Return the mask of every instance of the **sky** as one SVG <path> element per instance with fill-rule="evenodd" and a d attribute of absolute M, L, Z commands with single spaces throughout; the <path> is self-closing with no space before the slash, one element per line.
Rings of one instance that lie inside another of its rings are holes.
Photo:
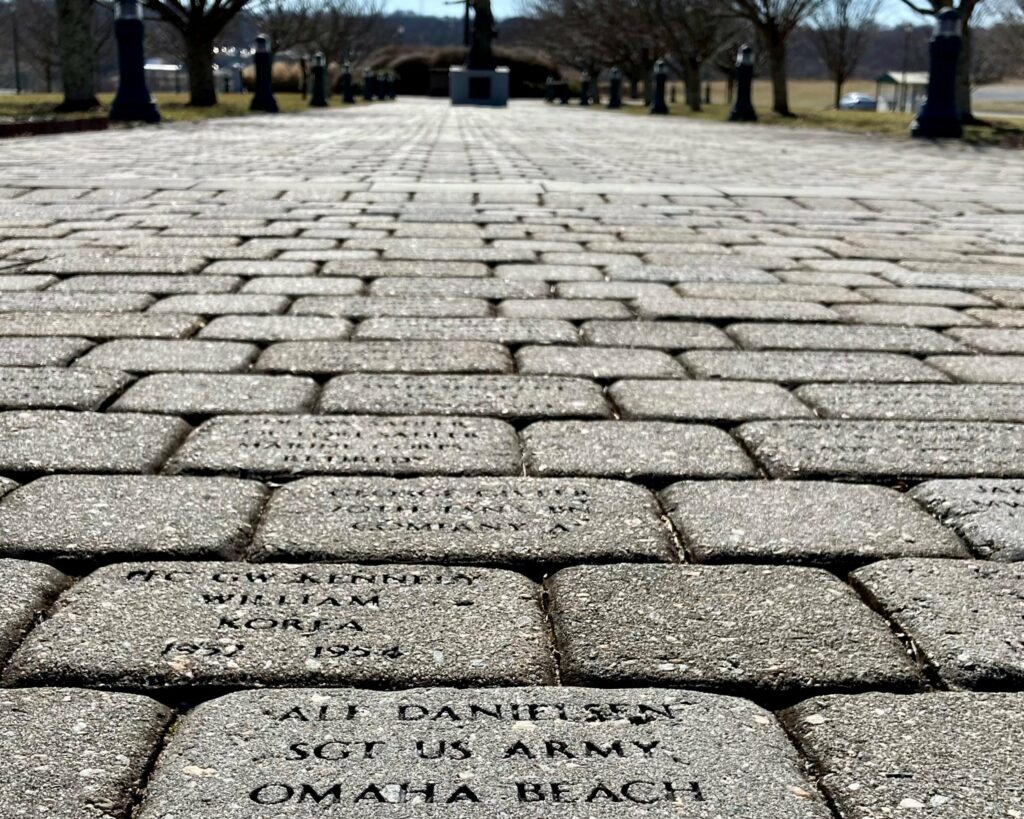
<path fill-rule="evenodd" d="M 445 0 L 386 0 L 389 11 L 410 11 L 425 15 L 448 16 L 457 16 L 462 12 L 457 6 L 446 5 Z M 896 23 L 906 19 L 922 19 L 907 9 L 900 0 L 883 0 L 881 19 L 883 23 Z M 492 0 L 492 9 L 498 19 L 516 15 L 519 11 L 522 0 Z"/>

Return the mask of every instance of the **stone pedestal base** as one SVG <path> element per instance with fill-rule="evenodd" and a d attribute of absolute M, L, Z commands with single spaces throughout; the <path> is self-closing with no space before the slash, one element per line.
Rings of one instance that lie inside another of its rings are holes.
<path fill-rule="evenodd" d="M 509 98 L 509 67 L 500 66 L 493 70 L 468 69 L 462 66 L 450 66 L 449 71 L 449 97 L 453 105 L 477 105 L 506 106 Z"/>

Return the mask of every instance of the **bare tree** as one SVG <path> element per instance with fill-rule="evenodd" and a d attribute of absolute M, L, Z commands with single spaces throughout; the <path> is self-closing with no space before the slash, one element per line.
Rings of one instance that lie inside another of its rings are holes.
<path fill-rule="evenodd" d="M 653 34 L 656 0 L 528 0 L 523 11 L 540 22 L 539 44 L 561 63 L 589 73 L 596 77 L 602 68 L 618 67 L 630 82 L 632 96 L 636 97 L 640 81 L 648 77 L 665 44 Z"/>
<path fill-rule="evenodd" d="M 834 84 L 834 106 L 839 107 L 843 86 L 853 74 L 863 57 L 876 26 L 875 22 L 882 0 L 824 0 L 811 19 L 814 43 Z"/>
<path fill-rule="evenodd" d="M 1024 75 L 1024 0 L 1003 0 L 996 9 L 997 17 L 989 31 L 990 49 L 997 55 L 1005 74 L 1019 77 Z"/>
<path fill-rule="evenodd" d="M 270 38 L 270 48 L 272 52 L 281 52 L 303 44 L 310 34 L 310 25 L 313 8 L 312 0 L 252 0 L 245 13 L 260 32 Z"/>
<path fill-rule="evenodd" d="M 90 110 L 99 106 L 95 93 L 95 43 L 93 35 L 93 0 L 56 0 L 55 8 L 64 98 L 56 110 L 65 112 Z"/>
<path fill-rule="evenodd" d="M 702 74 L 704 65 L 719 55 L 726 46 L 734 40 L 740 24 L 719 0 L 656 0 L 657 26 L 664 40 L 669 59 L 683 79 L 687 106 L 693 111 L 700 111 L 702 102 Z"/>
<path fill-rule="evenodd" d="M 793 116 L 789 106 L 787 78 L 787 50 L 789 37 L 797 27 L 815 13 L 824 0 L 728 0 L 734 13 L 750 22 L 758 34 L 767 53 L 773 92 L 773 110 L 781 116 Z"/>
<path fill-rule="evenodd" d="M 978 122 L 972 113 L 971 100 L 971 70 L 973 59 L 972 19 L 983 0 L 901 0 L 905 5 L 920 14 L 934 16 L 947 7 L 955 8 L 960 13 L 962 36 L 962 47 L 957 66 L 956 91 L 956 99 L 961 121 L 965 123 Z"/>
<path fill-rule="evenodd" d="M 304 40 L 312 49 L 324 53 L 329 60 L 336 59 L 359 60 L 379 45 L 383 34 L 384 0 L 314 0 L 308 23 L 308 35 Z"/>
<path fill-rule="evenodd" d="M 249 0 L 147 0 L 147 6 L 155 12 L 160 19 L 178 31 L 184 41 L 186 66 L 188 71 L 190 96 L 189 105 L 200 107 L 214 106 L 217 101 L 214 77 L 213 49 L 215 40 L 231 20 L 245 7 Z"/>

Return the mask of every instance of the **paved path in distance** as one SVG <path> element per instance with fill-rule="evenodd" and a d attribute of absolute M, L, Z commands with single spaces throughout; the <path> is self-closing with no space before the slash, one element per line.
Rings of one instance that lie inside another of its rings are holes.
<path fill-rule="evenodd" d="M 504 110 L 454 109 L 439 101 L 402 101 L 344 110 L 10 141 L 0 144 L 0 666 L 0 819 L 263 819 L 328 817 L 866 819 L 1024 817 L 1024 161 L 1017 153 L 778 128 L 734 126 L 521 103 Z"/>

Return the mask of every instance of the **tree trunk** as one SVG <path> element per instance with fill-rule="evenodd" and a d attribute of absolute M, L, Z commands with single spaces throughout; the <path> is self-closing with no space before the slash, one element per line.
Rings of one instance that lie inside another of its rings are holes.
<path fill-rule="evenodd" d="M 214 76 L 213 49 L 212 38 L 193 32 L 187 32 L 184 37 L 186 45 L 185 63 L 188 73 L 190 97 L 188 105 L 198 107 L 209 107 L 217 104 L 217 100 Z"/>
<path fill-rule="evenodd" d="M 836 76 L 834 79 L 834 108 L 838 110 L 840 106 L 840 102 L 842 97 L 842 91 L 844 80 L 842 77 Z"/>
<path fill-rule="evenodd" d="M 638 79 L 634 76 L 629 76 L 630 90 L 630 98 L 634 100 L 639 99 L 639 83 Z"/>
<path fill-rule="evenodd" d="M 688 108 L 694 112 L 702 111 L 702 99 L 701 64 L 696 58 L 688 57 L 682 61 L 686 101 Z"/>
<path fill-rule="evenodd" d="M 95 95 L 94 74 L 94 52 L 92 26 L 93 7 L 90 0 L 56 0 L 59 48 L 64 98 L 56 110 L 64 112 L 89 110 L 98 107 L 99 103 Z"/>
<path fill-rule="evenodd" d="M 961 121 L 968 124 L 977 122 L 972 113 L 971 96 L 972 32 L 968 20 L 962 20 L 962 46 L 957 65 L 956 92 L 956 102 Z"/>
<path fill-rule="evenodd" d="M 776 32 L 766 33 L 767 44 L 773 95 L 773 111 L 781 116 L 792 117 L 788 101 L 787 68 L 787 51 L 786 42 Z"/>

